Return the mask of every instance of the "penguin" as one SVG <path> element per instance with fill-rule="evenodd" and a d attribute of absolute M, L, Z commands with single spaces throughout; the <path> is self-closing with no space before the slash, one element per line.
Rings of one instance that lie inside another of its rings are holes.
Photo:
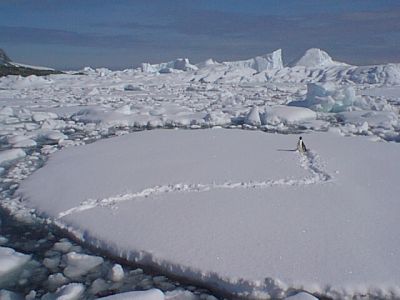
<path fill-rule="evenodd" d="M 307 152 L 307 149 L 303 141 L 301 136 L 300 135 L 297 145 L 297 150 L 302 153 Z"/>

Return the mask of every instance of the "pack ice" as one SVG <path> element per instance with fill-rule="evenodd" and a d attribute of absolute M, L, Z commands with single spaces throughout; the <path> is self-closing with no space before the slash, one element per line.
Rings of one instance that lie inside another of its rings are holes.
<path fill-rule="evenodd" d="M 185 57 L 164 63 L 147 63 L 138 68 L 119 71 L 88 67 L 78 72 L 38 77 L 7 76 L 0 79 L 0 205 L 19 218 L 32 223 L 32 214 L 69 231 L 76 239 L 130 262 L 136 262 L 224 293 L 230 297 L 258 299 L 291 297 L 300 298 L 318 296 L 338 299 L 358 297 L 400 298 L 399 262 L 398 195 L 400 124 L 400 64 L 357 66 L 337 61 L 321 49 L 308 49 L 297 61 L 286 64 L 279 49 L 271 53 L 237 61 L 218 61 L 211 59 L 195 64 Z M 50 271 L 58 262 L 63 264 L 63 270 L 48 276 L 52 288 L 48 297 L 82 297 L 92 291 L 104 290 L 105 280 L 119 281 L 125 275 L 116 267 L 106 279 L 97 278 L 94 287 L 85 286 L 85 278 L 93 276 L 106 258 L 73 250 L 69 242 L 55 243 L 63 259 L 47 259 L 43 262 Z M 0 266 L 7 278 L 26 278 L 24 261 L 30 257 L 3 248 L 1 258 L 15 263 L 15 271 Z M 304 156 L 294 151 L 300 134 L 310 150 Z M 150 293 L 136 296 L 181 299 L 186 295 Z M 66 282 L 71 277 L 78 282 Z"/>

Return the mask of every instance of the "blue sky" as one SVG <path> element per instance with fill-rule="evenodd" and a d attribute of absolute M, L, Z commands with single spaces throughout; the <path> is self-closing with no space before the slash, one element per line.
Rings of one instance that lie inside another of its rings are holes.
<path fill-rule="evenodd" d="M 187 56 L 194 63 L 211 57 L 220 61 L 242 59 L 270 52 L 282 47 L 285 63 L 299 57 L 306 49 L 313 47 L 324 49 L 337 60 L 361 65 L 391 62 L 400 62 L 400 0 L 195 0 L 116 0 L 110 1 L 94 0 L 0 0 L 0 45 L 14 61 L 65 69 L 77 69 L 88 65 L 96 67 L 102 66 L 119 69 L 136 66 L 142 62 L 159 62 Z"/>

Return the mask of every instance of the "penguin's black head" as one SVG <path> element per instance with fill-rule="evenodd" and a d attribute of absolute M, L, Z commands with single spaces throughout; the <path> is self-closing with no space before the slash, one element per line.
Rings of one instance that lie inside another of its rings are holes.
<path fill-rule="evenodd" d="M 299 139 L 302 140 L 302 137 L 300 135 Z"/>

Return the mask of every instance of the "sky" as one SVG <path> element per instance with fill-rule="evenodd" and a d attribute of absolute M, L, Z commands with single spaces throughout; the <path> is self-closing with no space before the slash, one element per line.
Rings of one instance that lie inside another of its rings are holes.
<path fill-rule="evenodd" d="M 186 57 L 195 63 L 211 58 L 221 61 L 244 59 L 282 49 L 284 63 L 289 63 L 299 57 L 309 48 L 320 48 L 326 51 L 336 60 L 358 65 L 364 65 L 393 62 L 400 62 L 400 0 L 186 0 L 0 0 L 0 46 L 13 61 L 29 64 L 47 66 L 59 69 L 80 69 L 85 66 L 121 69 L 136 67 L 143 62 L 155 63 L 172 60 L 179 57 Z"/>

